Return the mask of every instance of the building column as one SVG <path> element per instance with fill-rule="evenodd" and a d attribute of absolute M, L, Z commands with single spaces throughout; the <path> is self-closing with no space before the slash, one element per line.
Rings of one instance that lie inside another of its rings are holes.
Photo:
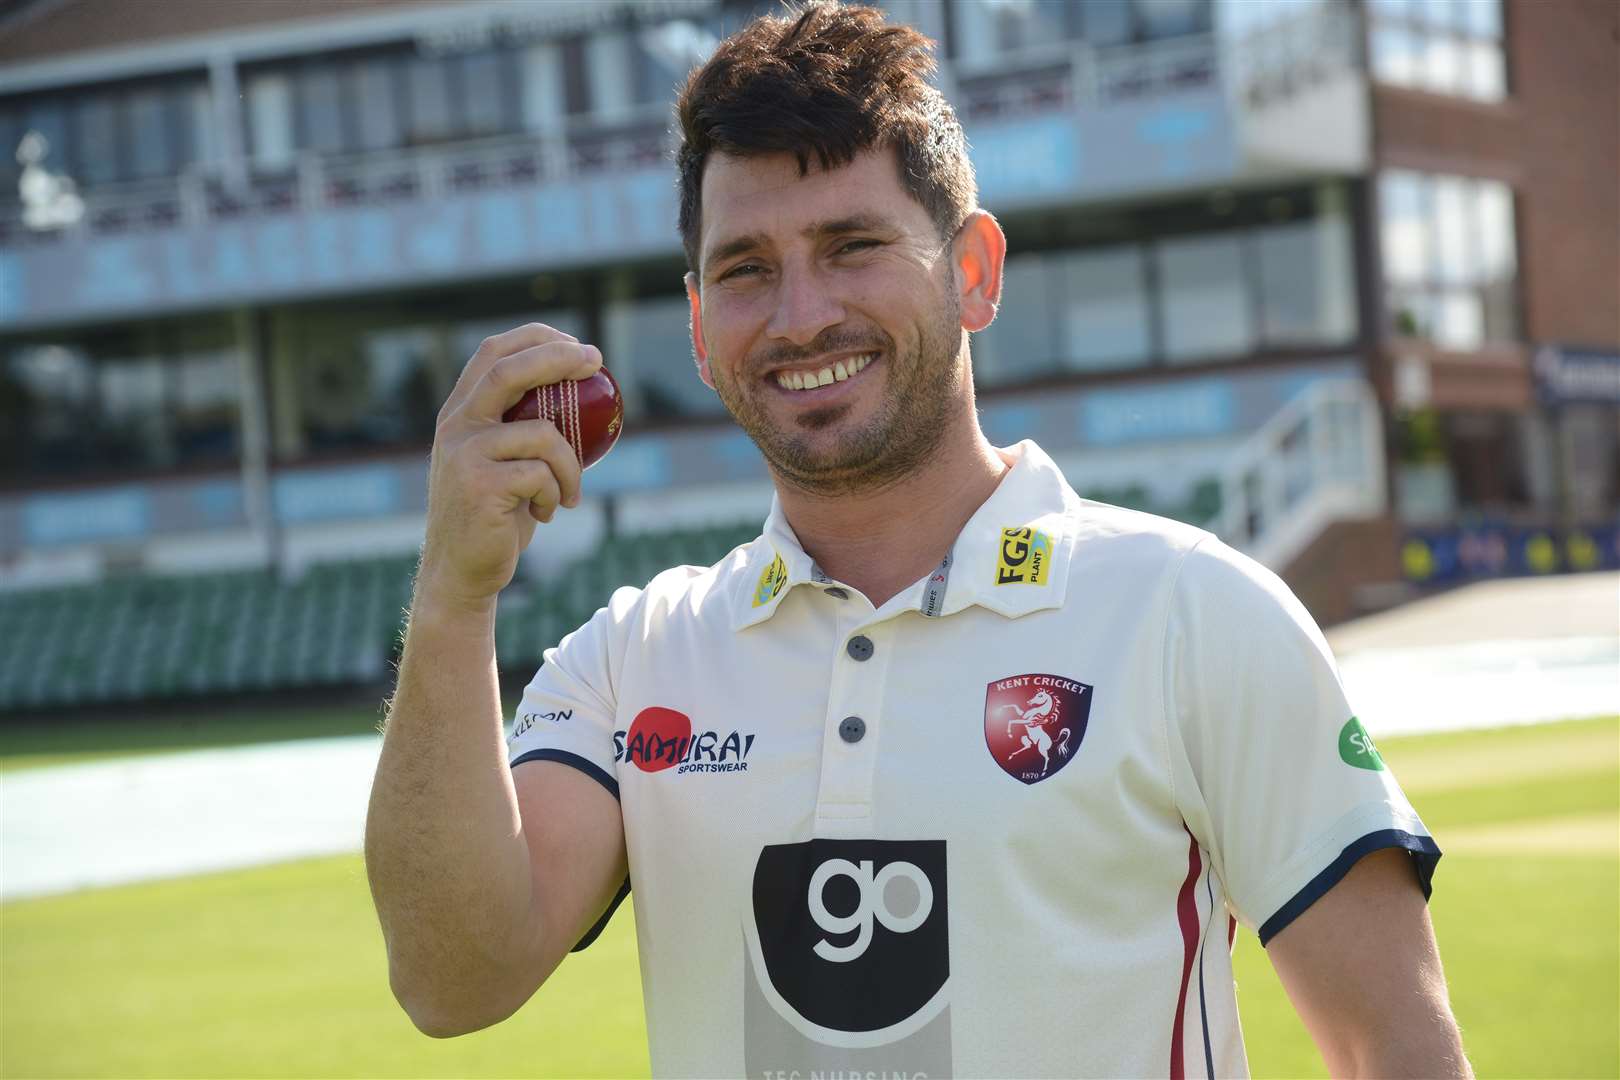
<path fill-rule="evenodd" d="M 244 513 L 251 530 L 261 541 L 272 566 L 279 566 L 281 559 L 280 535 L 272 499 L 270 430 L 265 381 L 266 361 L 266 326 L 263 311 L 240 307 L 232 313 L 240 365 L 241 473 Z"/>

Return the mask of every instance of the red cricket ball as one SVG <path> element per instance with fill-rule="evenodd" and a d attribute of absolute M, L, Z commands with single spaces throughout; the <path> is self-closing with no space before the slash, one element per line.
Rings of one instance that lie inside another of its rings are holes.
<path fill-rule="evenodd" d="M 573 448 L 582 466 L 587 468 L 601 459 L 615 443 L 623 427 L 623 400 L 617 382 L 603 366 L 584 380 L 567 380 L 530 389 L 520 400 L 503 414 L 503 421 L 542 419 L 551 421 Z"/>

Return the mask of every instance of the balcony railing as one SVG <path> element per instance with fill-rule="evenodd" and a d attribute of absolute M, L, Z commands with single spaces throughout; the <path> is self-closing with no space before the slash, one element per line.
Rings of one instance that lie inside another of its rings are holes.
<path fill-rule="evenodd" d="M 249 161 L 230 171 L 217 164 L 192 168 L 171 179 L 97 188 L 84 194 L 86 213 L 76 226 L 45 232 L 27 229 L 15 204 L 0 210 L 0 246 L 21 246 L 77 236 L 111 236 L 138 230 L 201 226 L 282 213 L 379 204 L 478 190 L 524 187 L 646 167 L 667 160 L 673 149 L 665 110 L 661 107 L 608 124 L 579 124 L 558 135 L 522 135 L 435 146 L 337 156 L 306 154 L 281 167 Z M 225 178 L 233 170 L 239 178 L 233 182 Z"/>
<path fill-rule="evenodd" d="M 306 154 L 278 167 L 251 161 L 193 167 L 175 178 L 84 191 L 86 210 L 78 225 L 46 232 L 26 228 L 17 204 L 0 204 L 0 247 L 46 244 L 65 238 L 209 224 L 282 213 L 430 198 L 438 194 L 543 184 L 659 164 L 673 149 L 666 104 L 659 103 L 622 117 L 577 121 L 556 134 L 516 136 L 341 156 Z M 992 68 L 957 63 L 943 71 L 942 86 L 967 124 L 1140 101 L 1223 83 L 1237 107 L 1255 108 L 1363 62 L 1357 10 L 1339 3 L 1327 3 L 1236 32 L 1194 35 L 1135 45 L 1097 48 L 1087 43 L 1061 42 L 996 57 Z"/>

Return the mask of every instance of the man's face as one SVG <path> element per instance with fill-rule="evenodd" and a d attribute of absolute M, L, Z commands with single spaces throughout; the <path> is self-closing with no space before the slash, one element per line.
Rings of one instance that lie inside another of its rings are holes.
<path fill-rule="evenodd" d="M 781 478 L 820 495 L 872 489 L 909 473 L 937 447 L 967 390 L 962 321 L 950 241 L 941 239 L 928 214 L 901 186 L 892 150 L 862 153 L 847 167 L 800 176 L 796 160 L 788 154 L 745 158 L 717 155 L 708 162 L 703 181 L 699 277 L 688 276 L 695 347 L 701 373 Z"/>

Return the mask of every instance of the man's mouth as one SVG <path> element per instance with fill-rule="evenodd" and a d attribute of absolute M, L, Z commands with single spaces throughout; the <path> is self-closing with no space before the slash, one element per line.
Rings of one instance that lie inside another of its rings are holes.
<path fill-rule="evenodd" d="M 847 380 L 868 366 L 879 355 L 876 351 L 841 359 L 829 365 L 813 370 L 778 371 L 775 376 L 777 382 L 783 389 L 797 391 L 816 389 Z"/>

